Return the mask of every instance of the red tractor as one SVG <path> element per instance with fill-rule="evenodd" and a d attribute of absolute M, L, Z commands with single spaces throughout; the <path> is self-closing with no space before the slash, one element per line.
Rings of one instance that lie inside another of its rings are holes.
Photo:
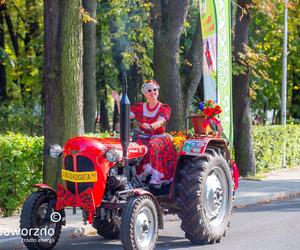
<path fill-rule="evenodd" d="M 64 208 L 68 206 L 82 208 L 84 219 L 89 221 L 101 236 L 107 239 L 116 239 L 120 238 L 125 249 L 155 249 L 159 229 L 164 227 L 163 215 L 168 213 L 177 214 L 181 220 L 181 227 L 187 239 L 196 244 L 202 244 L 219 242 L 226 232 L 232 208 L 232 201 L 235 188 L 234 181 L 235 172 L 228 149 L 228 143 L 226 139 L 214 136 L 196 135 L 186 140 L 178 156 L 177 167 L 173 183 L 160 189 L 154 189 L 146 182 L 141 182 L 136 174 L 136 168 L 143 157 L 148 152 L 146 146 L 133 141 L 129 134 L 129 104 L 126 92 L 124 92 L 121 104 L 121 138 L 105 138 L 77 137 L 69 139 L 63 148 L 57 145 L 50 147 L 50 155 L 57 158 L 63 156 L 62 178 L 65 182 L 65 186 L 59 185 L 56 190 L 45 184 L 37 184 L 38 191 L 32 193 L 24 204 L 21 215 L 21 230 L 28 232 L 22 235 L 23 241 L 28 249 L 52 249 L 58 241 L 62 226 L 66 224 Z"/>

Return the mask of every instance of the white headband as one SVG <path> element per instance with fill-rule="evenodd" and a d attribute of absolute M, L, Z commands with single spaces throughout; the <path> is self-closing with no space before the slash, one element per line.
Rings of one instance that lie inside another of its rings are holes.
<path fill-rule="evenodd" d="M 145 95 L 146 92 L 147 94 L 147 90 L 151 87 L 154 86 L 158 89 L 160 88 L 158 84 L 154 81 L 149 81 L 151 82 L 147 82 L 143 84 L 141 88 L 141 92 Z"/>

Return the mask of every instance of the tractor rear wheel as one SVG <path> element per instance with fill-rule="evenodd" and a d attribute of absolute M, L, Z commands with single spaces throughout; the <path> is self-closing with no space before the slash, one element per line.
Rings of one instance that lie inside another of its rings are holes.
<path fill-rule="evenodd" d="M 93 226 L 97 231 L 98 234 L 106 239 L 110 239 L 111 240 L 120 238 L 120 229 L 119 225 L 115 219 L 107 220 L 101 220 L 101 218 L 97 217 L 96 217 L 93 222 Z"/>
<path fill-rule="evenodd" d="M 53 248 L 56 244 L 59 238 L 61 232 L 62 224 L 62 220 L 61 213 L 56 212 L 54 208 L 56 202 L 56 198 L 44 192 L 37 191 L 32 193 L 25 202 L 22 209 L 20 219 L 20 227 L 22 239 L 23 242 L 28 249 L 37 250 L 48 250 Z M 54 213 L 58 214 L 54 217 Z"/>
<path fill-rule="evenodd" d="M 121 239 L 123 246 L 125 250 L 153 250 L 155 247 L 158 235 L 158 218 L 157 209 L 154 201 L 152 197 L 147 195 L 143 195 L 141 196 L 133 197 L 129 202 L 122 215 L 121 228 Z"/>
<path fill-rule="evenodd" d="M 179 179 L 177 190 L 177 201 L 179 205 L 179 216 L 182 220 L 181 227 L 188 239 L 194 243 L 199 244 L 203 244 L 219 242 L 221 238 L 225 234 L 229 221 L 229 217 L 231 213 L 232 207 L 233 184 L 230 169 L 228 163 L 222 155 L 220 150 L 216 148 L 207 148 L 205 155 L 202 157 L 188 157 L 183 160 L 183 164 Z"/>

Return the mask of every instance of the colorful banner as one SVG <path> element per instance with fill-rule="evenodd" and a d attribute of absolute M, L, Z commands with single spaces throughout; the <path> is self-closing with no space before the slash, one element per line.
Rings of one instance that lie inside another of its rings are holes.
<path fill-rule="evenodd" d="M 200 9 L 203 45 L 203 69 L 204 91 L 204 96 L 205 100 L 210 99 L 219 103 L 223 110 L 220 116 L 221 122 L 224 129 L 225 136 L 233 143 L 232 94 L 232 74 L 231 41 L 231 21 L 230 0 L 200 0 Z"/>

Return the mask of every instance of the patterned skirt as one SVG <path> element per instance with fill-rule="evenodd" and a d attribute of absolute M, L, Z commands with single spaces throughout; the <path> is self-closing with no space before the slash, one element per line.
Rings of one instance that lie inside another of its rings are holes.
<path fill-rule="evenodd" d="M 177 159 L 177 154 L 173 144 L 171 140 L 166 136 L 161 136 L 148 139 L 139 139 L 137 143 L 143 143 L 148 147 L 148 151 L 142 160 L 137 170 L 137 174 L 143 182 L 150 174 L 151 178 L 149 183 L 155 185 L 159 186 L 164 183 L 168 183 L 172 182 L 175 174 Z"/>

